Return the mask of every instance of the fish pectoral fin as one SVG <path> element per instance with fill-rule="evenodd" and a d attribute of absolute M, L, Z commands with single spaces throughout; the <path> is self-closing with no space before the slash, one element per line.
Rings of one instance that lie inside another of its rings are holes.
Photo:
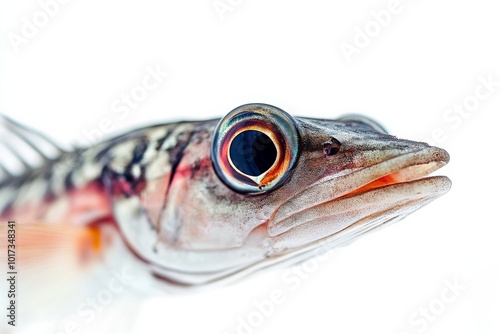
<path fill-rule="evenodd" d="M 66 224 L 52 223 L 45 221 L 15 221 L 15 238 L 10 238 L 13 242 L 9 243 L 9 227 L 6 221 L 2 221 L 0 225 L 0 243 L 2 250 L 0 257 L 0 261 L 5 264 L 12 263 L 12 268 L 9 264 L 8 270 L 16 273 L 19 305 L 23 305 L 23 314 L 26 318 L 26 324 L 47 319 L 57 319 L 65 316 L 74 317 L 78 305 L 83 303 L 89 296 L 95 296 L 97 289 L 102 289 L 100 278 L 95 276 L 106 266 L 104 252 L 109 250 L 106 239 L 109 234 L 106 229 L 110 224 L 96 224 L 92 226 L 78 226 Z M 16 253 L 10 253 L 6 260 L 8 245 L 13 245 L 12 250 Z"/>
<path fill-rule="evenodd" d="M 73 266 L 77 269 L 83 269 L 93 262 L 97 261 L 106 245 L 106 237 L 99 225 L 75 226 L 67 224 L 51 223 L 44 221 L 38 222 L 16 222 L 14 228 L 15 234 L 7 232 L 10 229 L 6 221 L 0 225 L 0 238 L 3 239 L 1 244 L 14 251 L 17 263 L 18 267 L 29 269 L 35 267 L 51 266 L 54 262 L 67 268 Z M 1 252 L 0 259 L 6 263 L 7 252 Z M 14 238 L 8 239 L 8 235 L 14 235 Z"/>

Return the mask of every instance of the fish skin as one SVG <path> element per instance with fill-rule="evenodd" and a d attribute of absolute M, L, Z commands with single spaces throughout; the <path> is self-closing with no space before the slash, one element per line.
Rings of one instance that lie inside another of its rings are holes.
<path fill-rule="evenodd" d="M 88 148 L 62 154 L 59 158 L 18 177 L 0 181 L 0 210 L 2 219 L 16 217 L 29 206 L 32 217 L 23 214 L 23 219 L 51 219 L 59 214 L 68 218 L 62 219 L 69 224 L 92 224 L 107 219 L 113 220 L 129 249 L 161 279 L 178 285 L 195 286 L 228 282 L 277 263 L 298 261 L 315 250 L 330 248 L 407 215 L 445 193 L 451 186 L 449 179 L 440 176 L 417 181 L 449 161 L 446 151 L 422 143 L 397 138 L 372 127 L 369 122 L 338 120 L 323 120 L 295 117 L 300 139 L 300 154 L 296 165 L 282 185 L 274 190 L 255 196 L 237 193 L 224 184 L 214 170 L 210 153 L 213 134 L 219 120 L 163 124 L 139 129 Z M 394 184 L 390 183 L 355 194 L 356 190 L 388 174 L 394 175 Z M 78 194 L 94 194 L 94 207 L 83 205 L 78 211 L 71 200 Z M 340 142 L 338 153 L 325 155 L 325 142 Z M 52 209 L 64 197 L 70 204 L 58 211 Z M 331 215 L 330 208 L 346 211 L 345 217 Z M 308 222 L 294 221 L 294 217 L 308 217 Z M 248 108 L 267 108 L 271 106 L 255 104 Z M 404 174 L 416 174 L 415 178 Z M 80 215 L 72 214 L 76 209 Z"/>
<path fill-rule="evenodd" d="M 26 172 L 19 176 L 0 180 L 0 217 L 5 217 L 9 212 L 15 216 L 17 211 L 23 210 L 26 206 L 42 204 L 47 207 L 55 200 L 73 191 L 85 188 L 90 184 L 105 187 L 105 182 L 112 182 L 114 187 L 118 188 L 118 184 L 126 184 L 129 189 L 119 189 L 120 191 L 133 193 L 146 179 L 146 173 L 150 178 L 154 171 L 154 167 L 146 172 L 145 168 L 163 151 L 173 156 L 165 167 L 166 171 L 181 157 L 176 155 L 180 152 L 196 122 L 191 123 L 176 123 L 152 126 L 136 130 L 87 148 L 80 148 L 62 154 L 57 159 L 48 161 L 40 167 Z M 33 219 L 44 219 L 44 210 L 32 211 Z M 135 172 L 139 165 L 139 171 Z"/>

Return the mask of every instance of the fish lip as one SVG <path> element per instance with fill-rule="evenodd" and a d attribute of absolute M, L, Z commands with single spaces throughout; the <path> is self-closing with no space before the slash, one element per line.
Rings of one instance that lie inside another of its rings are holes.
<path fill-rule="evenodd" d="M 368 192 L 380 191 L 384 189 L 398 187 L 412 183 L 414 185 L 431 180 L 439 183 L 441 187 L 434 189 L 437 198 L 451 189 L 451 180 L 444 176 L 427 176 L 447 164 L 450 158 L 448 152 L 440 148 L 429 146 L 417 151 L 408 152 L 386 160 L 371 166 L 356 170 L 351 173 L 340 176 L 328 176 L 318 181 L 286 201 L 276 210 L 268 221 L 267 230 L 270 237 L 275 237 L 305 223 L 298 222 L 291 225 L 280 224 L 284 221 L 304 211 L 325 203 L 337 201 L 342 198 L 358 196 Z M 407 179 L 402 179 L 385 185 L 365 188 L 369 184 L 386 176 L 393 175 L 405 170 L 410 172 Z M 298 211 L 293 208 L 299 203 L 307 203 L 308 200 L 312 200 L 311 205 L 306 207 L 299 207 Z M 324 200 L 318 199 L 318 194 L 328 193 L 328 199 Z M 337 181 L 343 181 L 344 187 L 336 187 Z M 418 172 L 411 176 L 411 170 Z M 322 187 L 317 191 L 313 190 L 318 187 Z"/>

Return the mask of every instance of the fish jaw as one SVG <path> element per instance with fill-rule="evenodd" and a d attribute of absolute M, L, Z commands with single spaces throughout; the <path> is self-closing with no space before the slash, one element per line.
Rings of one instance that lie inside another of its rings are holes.
<path fill-rule="evenodd" d="M 298 224 L 304 213 L 314 208 L 328 204 L 346 196 L 353 197 L 371 190 L 386 191 L 390 186 L 421 179 L 446 164 L 449 160 L 448 152 L 435 147 L 428 147 L 416 152 L 408 153 L 387 160 L 372 166 L 356 170 L 349 174 L 338 176 L 328 176 L 321 179 L 285 202 L 275 213 L 268 226 L 269 234 L 275 236 L 295 227 L 292 223 Z M 443 183 L 441 188 L 429 189 L 430 195 L 435 192 L 448 191 L 451 184 Z M 419 182 L 413 182 L 416 186 Z"/>
<path fill-rule="evenodd" d="M 403 201 L 410 202 L 419 198 L 425 199 L 436 198 L 447 192 L 451 186 L 451 181 L 445 176 L 425 177 L 446 164 L 450 160 L 447 151 L 434 147 L 428 147 L 421 150 L 394 157 L 369 167 L 363 168 L 346 175 L 338 176 L 327 176 L 316 182 L 284 203 L 274 214 L 268 225 L 269 236 L 273 237 L 321 217 L 334 216 L 334 211 L 347 213 L 355 210 L 359 198 L 366 197 L 369 193 L 373 198 L 371 209 L 376 207 L 377 202 L 389 204 L 392 200 L 396 203 Z M 339 202 L 343 203 L 344 207 L 339 206 Z M 386 193 L 388 198 L 383 198 Z"/>

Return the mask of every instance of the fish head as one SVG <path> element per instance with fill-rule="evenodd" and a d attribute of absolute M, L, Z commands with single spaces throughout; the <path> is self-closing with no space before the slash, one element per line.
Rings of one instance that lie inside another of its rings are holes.
<path fill-rule="evenodd" d="M 248 104 L 236 108 L 219 121 L 203 123 L 197 128 L 185 150 L 177 168 L 178 172 L 172 177 L 161 219 L 153 237 L 143 240 L 143 244 L 154 242 L 154 250 L 144 254 L 157 276 L 177 284 L 192 286 L 216 284 L 233 280 L 264 268 L 301 261 L 338 245 L 344 244 L 370 231 L 402 218 L 447 192 L 452 184 L 446 176 L 427 176 L 450 161 L 445 150 L 424 143 L 401 139 L 390 135 L 376 122 L 363 116 L 350 115 L 334 120 L 293 117 L 277 107 L 263 104 Z"/>

